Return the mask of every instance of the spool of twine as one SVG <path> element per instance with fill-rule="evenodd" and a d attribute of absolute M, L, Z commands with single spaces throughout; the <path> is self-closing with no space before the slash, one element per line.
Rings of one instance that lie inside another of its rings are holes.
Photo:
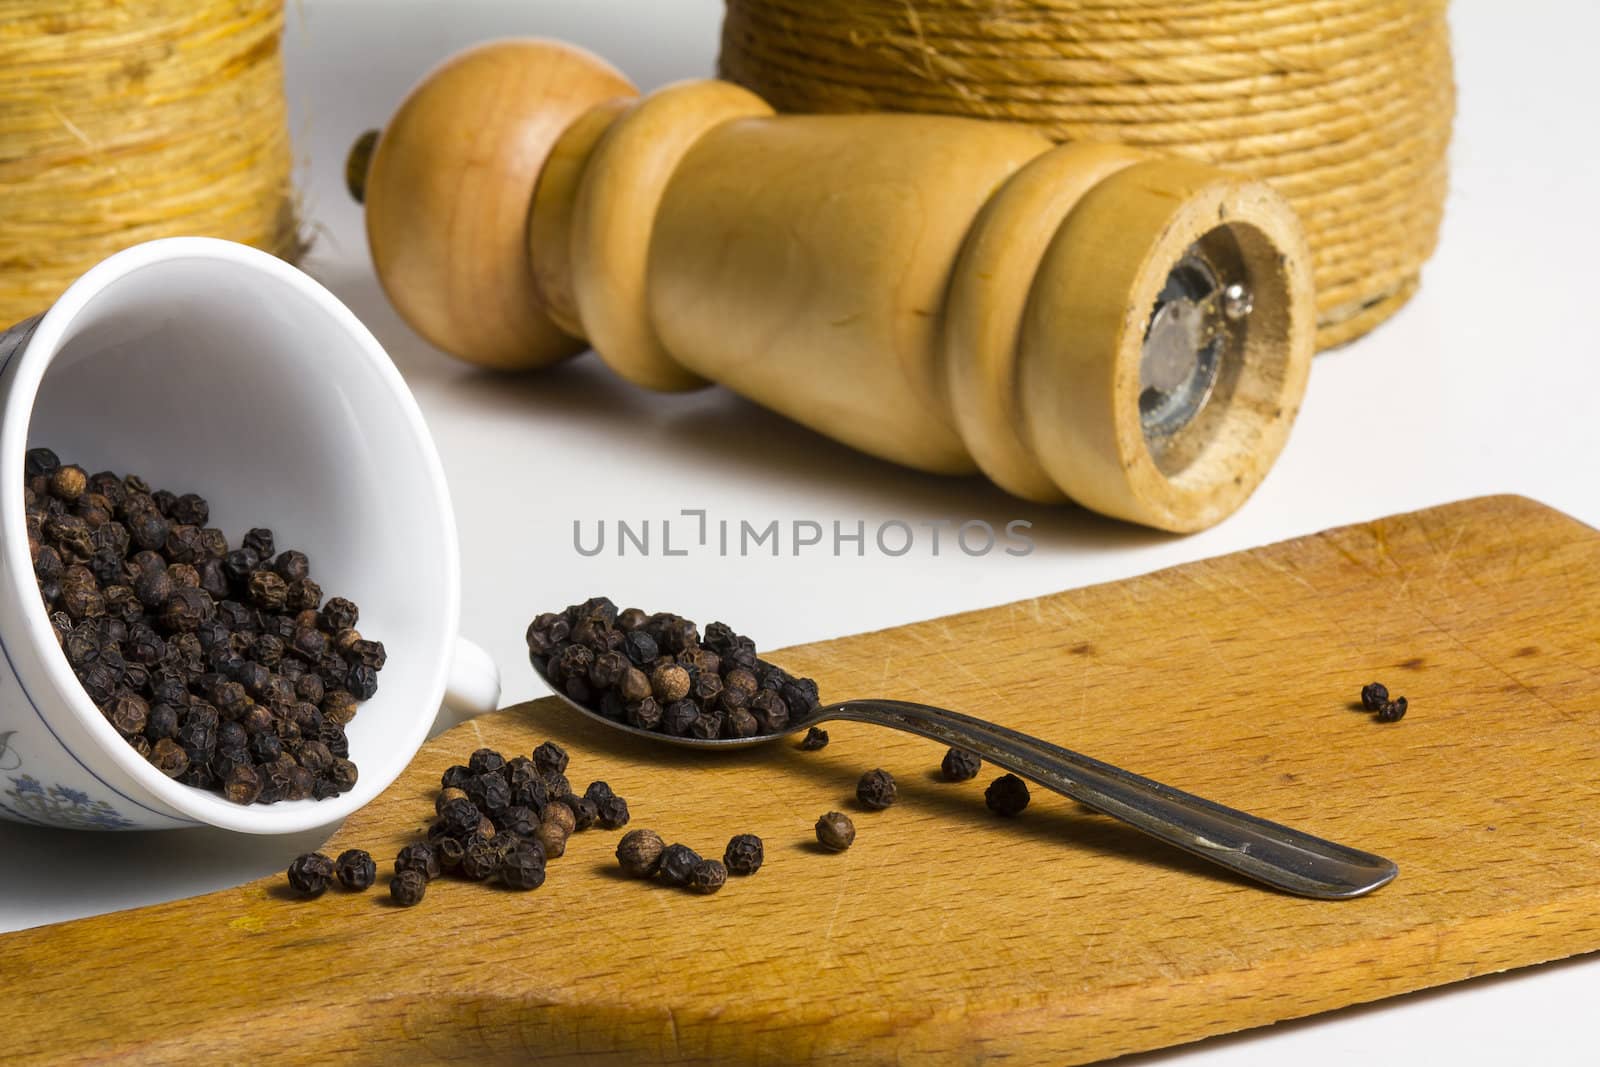
<path fill-rule="evenodd" d="M 46 308 L 70 282 L 105 256 L 135 243 L 164 236 L 208 235 L 238 240 L 292 259 L 303 251 L 294 206 L 280 39 L 283 22 L 282 0 L 125 0 L 69 4 L 56 0 L 0 0 L 0 325 L 8 325 Z"/>
<path fill-rule="evenodd" d="M 720 64 L 723 76 L 751 88 L 783 111 L 899 110 L 946 113 L 1029 123 L 1060 141 L 1116 141 L 1188 156 L 1265 179 L 1289 199 L 1302 217 L 1314 256 L 1321 348 L 1360 336 L 1395 312 L 1416 289 L 1420 269 L 1435 245 L 1448 181 L 1446 155 L 1455 105 L 1445 0 L 727 0 Z"/>

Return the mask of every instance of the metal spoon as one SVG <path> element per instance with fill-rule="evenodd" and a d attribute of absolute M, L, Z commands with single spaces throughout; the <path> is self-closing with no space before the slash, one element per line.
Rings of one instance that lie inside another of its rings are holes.
<path fill-rule="evenodd" d="M 785 732 L 742 739 L 700 739 L 647 731 L 608 718 L 557 691 L 557 696 L 576 710 L 612 728 L 650 740 L 699 749 L 732 749 L 770 741 L 830 720 L 851 720 L 893 728 L 974 752 L 982 758 L 1199 857 L 1273 887 L 1299 895 L 1322 899 L 1344 899 L 1363 895 L 1391 881 L 1399 872 L 1394 862 L 1212 802 L 1002 726 L 945 709 L 902 701 L 873 699 L 848 701 L 819 707 L 791 723 Z"/>

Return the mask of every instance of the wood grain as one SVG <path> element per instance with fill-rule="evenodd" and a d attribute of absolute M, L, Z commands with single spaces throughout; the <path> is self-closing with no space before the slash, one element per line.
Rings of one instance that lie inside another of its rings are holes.
<path fill-rule="evenodd" d="M 329 847 L 366 846 L 385 860 L 426 821 L 439 773 L 482 743 L 523 754 L 547 736 L 569 747 L 575 784 L 603 777 L 631 799 L 634 824 L 715 853 L 735 831 L 766 838 L 768 866 L 707 899 L 619 878 L 611 856 L 616 833 L 578 834 L 541 891 L 527 895 L 438 881 L 420 908 L 399 911 L 379 892 L 292 902 L 273 879 L 204 897 L 0 938 L 0 981 L 10 993 L 8 1051 L 20 1061 L 125 1057 L 149 1061 L 271 1059 L 671 1062 L 1089 1061 L 1286 1019 L 1600 948 L 1600 820 L 1595 817 L 1600 680 L 1600 533 L 1528 500 L 1500 496 L 1399 516 L 1121 582 L 786 651 L 773 658 L 818 678 L 826 694 L 921 698 L 995 718 L 1179 786 L 1395 858 L 1401 877 L 1371 897 L 1329 904 L 1262 891 L 1048 794 L 1012 823 L 989 816 L 980 800 L 985 781 L 940 783 L 935 745 L 853 724 L 835 724 L 827 750 L 804 754 L 788 743 L 711 759 L 614 737 L 546 700 L 482 718 L 429 743 L 400 782 L 346 824 Z M 1411 698 L 1408 718 L 1386 727 L 1350 707 L 1360 685 L 1377 677 Z M 811 822 L 829 807 L 853 811 L 860 836 L 850 852 L 824 856 L 811 843 Z M 854 811 L 853 780 L 875 765 L 895 773 L 903 799 L 883 814 Z"/>

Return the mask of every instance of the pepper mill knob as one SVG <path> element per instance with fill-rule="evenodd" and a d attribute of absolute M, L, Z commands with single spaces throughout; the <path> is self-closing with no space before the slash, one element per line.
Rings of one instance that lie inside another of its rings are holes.
<path fill-rule="evenodd" d="M 748 90 L 715 80 L 683 82 L 643 96 L 598 57 L 555 41 L 511 40 L 478 47 L 450 59 L 413 90 L 379 138 L 352 153 L 351 187 L 364 195 L 373 261 L 390 300 L 423 336 L 456 356 L 497 369 L 543 366 L 590 345 L 622 377 L 653 390 L 682 390 L 715 381 L 857 449 L 923 470 L 955 474 L 979 471 L 1013 494 L 1039 502 L 1075 501 L 1100 512 L 1172 531 L 1204 529 L 1245 501 L 1281 450 L 1303 394 L 1315 337 L 1310 258 L 1294 212 L 1269 188 L 1208 166 L 1108 144 L 1054 145 L 1030 128 L 961 118 L 901 114 L 780 116 Z"/>

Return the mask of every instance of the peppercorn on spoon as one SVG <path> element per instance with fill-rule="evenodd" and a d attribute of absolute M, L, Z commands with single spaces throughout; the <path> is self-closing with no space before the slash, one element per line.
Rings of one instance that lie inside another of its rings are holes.
<path fill-rule="evenodd" d="M 972 751 L 984 759 L 1123 822 L 1155 838 L 1246 877 L 1287 892 L 1317 899 L 1347 899 L 1367 894 L 1394 879 L 1399 870 L 1392 861 L 1207 800 L 1006 727 L 946 709 L 904 701 L 873 699 L 847 701 L 823 706 L 792 722 L 784 732 L 737 739 L 700 739 L 646 731 L 606 717 L 557 691 L 557 696 L 578 711 L 617 730 L 654 741 L 697 749 L 730 749 L 772 741 L 832 720 L 856 721 L 892 728 Z"/>

